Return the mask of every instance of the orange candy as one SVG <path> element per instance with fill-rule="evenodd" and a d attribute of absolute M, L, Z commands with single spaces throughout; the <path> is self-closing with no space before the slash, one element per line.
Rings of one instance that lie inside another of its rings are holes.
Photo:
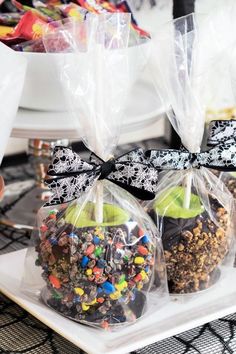
<path fill-rule="evenodd" d="M 141 245 L 139 245 L 137 250 L 139 254 L 143 255 L 147 255 L 149 253 L 147 248 Z"/>
<path fill-rule="evenodd" d="M 100 297 L 102 298 L 97 298 L 97 302 L 99 303 L 103 303 L 104 302 L 104 298 Z"/>
<path fill-rule="evenodd" d="M 93 273 L 96 275 L 100 275 L 99 276 L 103 273 L 103 269 L 101 268 L 99 268 L 95 266 L 93 269 Z"/>
<path fill-rule="evenodd" d="M 134 281 L 137 282 L 141 281 L 142 279 L 142 277 L 140 273 L 138 274 L 134 277 Z"/>
<path fill-rule="evenodd" d="M 85 255 L 87 255 L 87 256 L 93 253 L 93 252 L 95 248 L 95 247 L 92 243 L 86 250 Z"/>
<path fill-rule="evenodd" d="M 57 289 L 59 289 L 61 286 L 60 280 L 56 277 L 52 275 L 49 275 L 49 280 L 53 287 Z"/>

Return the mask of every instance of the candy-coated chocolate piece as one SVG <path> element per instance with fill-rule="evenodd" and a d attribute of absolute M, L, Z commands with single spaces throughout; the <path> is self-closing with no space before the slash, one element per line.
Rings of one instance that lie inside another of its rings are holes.
<path fill-rule="evenodd" d="M 91 255 L 94 251 L 95 247 L 92 243 L 91 245 L 89 245 L 85 252 L 86 256 Z"/>
<path fill-rule="evenodd" d="M 144 262 L 145 261 L 143 257 L 135 257 L 134 262 L 136 264 L 143 264 Z"/>
<path fill-rule="evenodd" d="M 86 271 L 86 275 L 90 276 L 90 274 L 91 276 L 93 272 L 92 269 L 87 269 Z"/>
<path fill-rule="evenodd" d="M 94 236 L 93 238 L 93 242 L 96 246 L 97 245 L 100 243 L 100 238 L 96 236 Z"/>
<path fill-rule="evenodd" d="M 142 277 L 140 273 L 138 274 L 134 277 L 134 281 L 137 282 L 141 281 L 142 279 Z"/>
<path fill-rule="evenodd" d="M 107 281 L 106 282 L 102 284 L 102 287 L 106 294 L 110 294 L 116 291 L 115 287 L 114 286 L 114 285 Z"/>
<path fill-rule="evenodd" d="M 96 274 L 100 276 L 103 272 L 103 269 L 102 268 L 98 268 L 96 265 L 93 269 L 93 274 L 95 274 L 96 276 Z"/>
<path fill-rule="evenodd" d="M 76 287 L 78 288 L 74 288 L 75 293 L 78 295 L 82 296 L 84 294 L 84 290 L 82 288 Z"/>
<path fill-rule="evenodd" d="M 146 272 L 143 270 L 140 272 L 142 279 L 143 281 L 147 276 Z"/>
<path fill-rule="evenodd" d="M 101 247 L 97 247 L 94 252 L 95 256 L 98 257 L 102 254 L 103 250 L 103 248 Z"/>
<path fill-rule="evenodd" d="M 118 290 L 114 292 L 115 293 L 110 294 L 110 298 L 113 300 L 115 300 L 119 299 L 122 295 L 120 291 Z"/>
<path fill-rule="evenodd" d="M 90 306 L 85 304 L 86 303 L 82 303 L 82 307 L 83 311 L 85 311 L 89 310 Z"/>
<path fill-rule="evenodd" d="M 89 258 L 87 256 L 83 256 L 81 263 L 81 265 L 84 269 L 86 267 L 89 261 Z"/>
<path fill-rule="evenodd" d="M 147 235 L 144 235 L 142 238 L 142 243 L 145 244 L 149 243 L 149 239 Z"/>
<path fill-rule="evenodd" d="M 129 284 L 125 281 L 121 282 L 123 283 L 115 284 L 115 288 L 120 291 L 124 290 L 128 285 Z"/>
<path fill-rule="evenodd" d="M 49 274 L 49 280 L 53 287 L 57 289 L 61 288 L 61 283 L 59 279 L 55 276 L 51 274 L 50 276 Z"/>
<path fill-rule="evenodd" d="M 104 298 L 103 297 L 99 297 L 98 299 L 97 297 L 97 302 L 99 303 L 103 303 L 104 302 Z"/>
<path fill-rule="evenodd" d="M 147 255 L 149 252 L 147 248 L 145 246 L 139 245 L 137 249 L 138 253 L 142 255 Z"/>

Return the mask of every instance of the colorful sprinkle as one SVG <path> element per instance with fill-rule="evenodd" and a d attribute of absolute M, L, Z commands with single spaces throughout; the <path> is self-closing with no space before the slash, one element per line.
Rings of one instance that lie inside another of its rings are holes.
<path fill-rule="evenodd" d="M 123 283 L 115 284 L 115 288 L 120 291 L 124 290 L 128 285 L 129 284 L 125 281 L 121 282 Z"/>
<path fill-rule="evenodd" d="M 57 289 L 61 288 L 61 283 L 59 279 L 53 275 L 49 275 L 49 280 L 53 287 Z"/>
<path fill-rule="evenodd" d="M 145 261 L 143 257 L 135 257 L 134 262 L 136 264 L 143 264 L 144 262 Z"/>
<path fill-rule="evenodd" d="M 149 252 L 147 248 L 141 245 L 139 245 L 137 249 L 138 253 L 142 255 L 147 255 Z"/>
<path fill-rule="evenodd" d="M 87 277 L 88 276 L 92 275 L 93 272 L 92 269 L 87 269 L 86 272 Z"/>
<path fill-rule="evenodd" d="M 86 256 L 91 255 L 94 251 L 95 247 L 92 243 L 86 250 L 85 252 Z"/>
<path fill-rule="evenodd" d="M 144 235 L 142 238 L 142 243 L 144 244 L 149 243 L 149 239 L 147 235 Z"/>
<path fill-rule="evenodd" d="M 82 303 L 82 307 L 83 311 L 85 311 L 89 310 L 90 306 L 89 306 L 84 303 Z"/>
<path fill-rule="evenodd" d="M 94 253 L 96 257 L 98 257 L 102 254 L 103 250 L 103 248 L 101 247 L 97 247 Z"/>
<path fill-rule="evenodd" d="M 83 256 L 81 263 L 81 265 L 84 269 L 86 267 L 89 261 L 89 258 L 87 256 Z"/>
<path fill-rule="evenodd" d="M 122 295 L 120 291 L 118 290 L 114 292 L 115 293 L 110 294 L 110 298 L 113 300 L 115 300 L 119 299 Z"/>
<path fill-rule="evenodd" d="M 93 238 L 93 242 L 96 246 L 97 245 L 100 243 L 100 238 L 96 236 L 94 236 Z"/>
<path fill-rule="evenodd" d="M 115 292 L 116 290 L 114 286 L 110 282 L 106 281 L 106 282 L 102 284 L 102 287 L 106 294 L 110 294 Z"/>
<path fill-rule="evenodd" d="M 74 290 L 77 296 L 78 295 L 82 296 L 84 294 L 84 290 L 82 288 L 76 287 L 78 288 L 74 288 Z"/>

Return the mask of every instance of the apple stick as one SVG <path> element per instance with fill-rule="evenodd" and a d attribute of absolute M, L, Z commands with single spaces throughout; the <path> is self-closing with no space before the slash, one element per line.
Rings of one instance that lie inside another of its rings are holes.
<path fill-rule="evenodd" d="M 192 171 L 191 171 L 186 175 L 185 180 L 185 190 L 183 206 L 184 208 L 189 209 L 190 207 L 191 195 L 192 179 Z"/>
<path fill-rule="evenodd" d="M 94 115 L 95 119 L 94 125 L 96 132 L 96 153 L 99 157 L 103 158 L 102 153 L 101 143 L 103 138 L 102 130 L 103 124 L 102 124 L 104 117 L 104 102 L 103 71 L 103 56 L 102 56 L 104 48 L 103 48 L 102 44 L 97 44 L 95 51 L 95 81 L 96 88 L 95 105 L 96 114 Z M 95 219 L 97 223 L 103 223 L 103 182 L 98 180 L 96 189 L 95 212 Z"/>

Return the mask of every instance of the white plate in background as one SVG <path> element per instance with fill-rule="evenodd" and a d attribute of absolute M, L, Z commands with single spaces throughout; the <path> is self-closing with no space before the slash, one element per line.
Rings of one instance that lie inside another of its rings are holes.
<path fill-rule="evenodd" d="M 71 115 L 67 112 L 50 112 L 36 110 L 24 109 L 19 109 L 13 127 L 11 136 L 26 138 L 53 138 L 51 139 L 64 138 L 77 139 L 80 137 L 80 133 L 75 129 L 76 125 Z M 122 124 L 123 130 L 122 132 L 134 132 L 138 129 L 146 127 L 153 123 L 162 116 L 165 110 L 154 90 L 152 84 L 146 80 L 140 79 L 134 86 L 126 106 L 124 119 Z M 163 135 L 164 131 L 160 134 L 156 130 L 155 136 Z"/>

